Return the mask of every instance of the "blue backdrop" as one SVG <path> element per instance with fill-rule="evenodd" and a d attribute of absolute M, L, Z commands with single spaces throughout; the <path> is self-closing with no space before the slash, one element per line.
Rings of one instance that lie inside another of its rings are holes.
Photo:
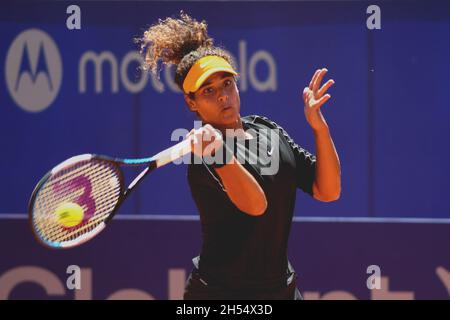
<path fill-rule="evenodd" d="M 0 212 L 23 213 L 34 185 L 45 172 L 64 159 L 77 154 L 90 152 L 123 157 L 141 157 L 151 155 L 172 144 L 169 136 L 175 128 L 192 128 L 194 117 L 188 112 L 180 93 L 175 91 L 171 78 L 163 71 L 160 80 L 144 77 L 137 69 L 137 47 L 132 41 L 159 18 L 175 14 L 181 9 L 208 22 L 210 35 L 236 57 L 241 77 L 242 114 L 260 114 L 270 117 L 284 127 L 299 144 L 314 152 L 313 136 L 304 118 L 300 94 L 317 67 L 327 67 L 336 84 L 330 91 L 332 98 L 322 109 L 331 129 L 342 167 L 342 197 L 337 203 L 318 203 L 300 192 L 295 215 L 318 216 L 428 217 L 450 217 L 450 202 L 444 199 L 450 190 L 447 165 L 450 160 L 448 138 L 450 134 L 447 79 L 450 44 L 446 41 L 450 26 L 450 5 L 444 2 L 426 3 L 381 3 L 381 30 L 367 30 L 367 2 L 260 2 L 256 3 L 222 2 L 179 3 L 141 2 L 81 3 L 81 30 L 68 30 L 66 24 L 68 3 L 31 2 L 26 5 L 2 2 L 0 14 L 0 60 L 4 66 L 0 96 L 0 133 L 2 178 Z M 151 175 L 121 210 L 121 214 L 195 214 L 196 210 L 189 193 L 185 176 L 185 167 L 172 165 Z M 40 95 L 55 95 L 52 102 L 40 111 L 29 112 L 15 100 L 27 95 L 29 108 L 35 108 Z M 55 61 L 49 41 L 53 41 L 61 62 L 59 68 Z M 48 89 L 46 74 L 54 83 L 59 76 L 61 85 Z M 27 65 L 36 82 L 26 80 Z M 26 91 L 37 84 L 41 90 Z M 9 89 L 7 81 L 16 84 Z"/>
<path fill-rule="evenodd" d="M 170 69 L 161 71 L 160 80 L 138 71 L 138 48 L 132 40 L 160 18 L 176 14 L 182 9 L 198 19 L 208 21 L 210 35 L 235 56 L 240 73 L 241 113 L 265 115 L 278 123 L 304 148 L 315 152 L 312 132 L 304 118 L 301 93 L 317 68 L 327 67 L 336 84 L 330 89 L 331 99 L 322 108 L 339 154 L 342 170 L 342 194 L 338 202 L 320 203 L 299 191 L 295 216 L 329 217 L 320 223 L 294 223 L 290 249 L 292 259 L 302 278 L 302 289 L 309 292 L 309 298 L 323 297 L 327 292 L 344 290 L 359 298 L 374 298 L 365 285 L 365 268 L 371 264 L 381 264 L 383 274 L 387 274 L 395 291 L 415 291 L 415 298 L 448 298 L 449 288 L 444 285 L 450 268 L 446 246 L 449 240 L 450 194 L 449 164 L 450 160 L 450 108 L 449 103 L 450 3 L 443 1 L 401 2 L 379 1 L 381 30 L 369 30 L 366 26 L 368 1 L 273 2 L 84 2 L 77 3 L 81 10 L 81 30 L 69 30 L 66 25 L 68 3 L 37 1 L 24 2 L 2 1 L 0 5 L 0 164 L 1 172 L 0 195 L 0 277 L 2 297 L 45 297 L 41 289 L 15 287 L 13 279 L 52 278 L 45 270 L 53 272 L 62 280 L 67 264 L 78 264 L 94 274 L 93 298 L 103 299 L 119 288 L 139 288 L 159 299 L 178 298 L 185 274 L 190 268 L 189 259 L 199 251 L 199 222 L 164 220 L 197 214 L 186 180 L 186 166 L 173 164 L 151 174 L 122 206 L 118 219 L 155 216 L 163 221 L 155 224 L 125 220 L 117 223 L 116 229 L 83 248 L 63 253 L 48 252 L 36 246 L 24 219 L 30 194 L 38 180 L 51 168 L 66 158 L 83 153 L 94 153 L 126 158 L 150 156 L 173 144 L 171 134 L 175 128 L 191 129 L 195 119 L 184 104 L 182 95 L 175 87 Z M 429 218 L 436 223 L 409 224 L 407 220 L 378 220 L 381 218 Z M 339 224 L 337 217 L 366 217 L 357 224 Z M 129 180 L 139 172 L 132 168 L 126 172 Z M 71 293 L 59 293 L 63 298 L 74 298 Z M 7 283 L 13 284 L 14 292 L 7 291 Z M 141 256 L 146 247 L 154 252 Z M 336 297 L 347 297 L 341 291 Z M 153 240 L 152 246 L 142 245 Z"/>

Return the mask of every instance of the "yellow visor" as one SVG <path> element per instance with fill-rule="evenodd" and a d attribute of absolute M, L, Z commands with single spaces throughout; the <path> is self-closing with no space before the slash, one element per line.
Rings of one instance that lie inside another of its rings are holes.
<path fill-rule="evenodd" d="M 183 83 L 183 89 L 186 94 L 197 91 L 208 77 L 214 73 L 224 71 L 232 74 L 237 76 L 237 73 L 227 61 L 223 58 L 216 56 L 205 56 L 197 61 L 190 69 Z"/>

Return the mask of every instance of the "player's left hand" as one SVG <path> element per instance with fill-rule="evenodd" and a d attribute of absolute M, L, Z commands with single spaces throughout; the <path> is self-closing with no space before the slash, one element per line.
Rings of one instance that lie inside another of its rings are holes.
<path fill-rule="evenodd" d="M 328 127 L 326 122 L 320 110 L 320 108 L 327 100 L 331 98 L 331 94 L 326 94 L 327 90 L 335 83 L 332 79 L 328 80 L 321 88 L 320 85 L 325 75 L 329 71 L 325 68 L 316 70 L 308 87 L 305 87 L 303 91 L 304 109 L 305 116 L 308 123 L 309 123 L 313 130 L 320 130 Z"/>

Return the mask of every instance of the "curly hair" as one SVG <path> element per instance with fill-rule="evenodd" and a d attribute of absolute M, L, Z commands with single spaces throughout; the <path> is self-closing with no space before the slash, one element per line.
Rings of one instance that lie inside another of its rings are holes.
<path fill-rule="evenodd" d="M 232 56 L 223 49 L 219 47 L 214 46 L 214 39 L 210 37 L 207 32 L 207 24 L 204 20 L 199 22 L 181 10 L 179 18 L 175 18 L 169 17 L 164 20 L 160 19 L 145 32 L 142 38 L 136 39 L 141 46 L 140 52 L 144 60 L 143 69 L 158 75 L 158 62 L 160 61 L 167 66 L 172 64 L 176 66 L 175 76 L 174 81 L 183 92 L 183 82 L 192 65 L 198 60 L 205 56 L 212 55 L 222 57 L 227 61 L 236 69 Z"/>

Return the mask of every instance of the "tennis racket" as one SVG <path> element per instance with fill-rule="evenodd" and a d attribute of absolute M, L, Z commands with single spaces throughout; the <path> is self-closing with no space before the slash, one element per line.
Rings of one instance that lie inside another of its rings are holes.
<path fill-rule="evenodd" d="M 36 186 L 29 201 L 29 220 L 34 234 L 38 242 L 49 248 L 69 248 L 78 246 L 93 238 L 102 231 L 118 210 L 120 206 L 130 193 L 150 172 L 175 160 L 191 152 L 191 140 L 189 138 L 149 158 L 133 159 L 119 159 L 100 155 L 88 154 L 79 155 L 66 160 L 55 167 L 42 178 Z M 143 166 L 147 166 L 126 188 L 121 167 L 126 166 Z"/>

